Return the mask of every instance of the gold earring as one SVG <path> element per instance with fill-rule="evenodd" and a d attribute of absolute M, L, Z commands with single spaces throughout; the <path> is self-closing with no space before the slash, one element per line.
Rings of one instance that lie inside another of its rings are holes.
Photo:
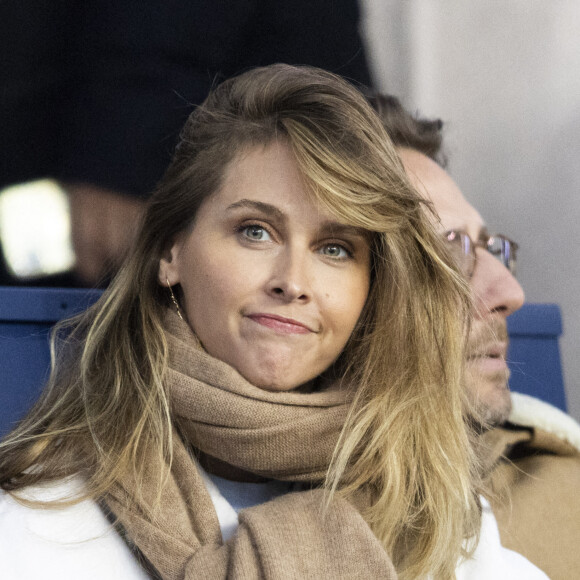
<path fill-rule="evenodd" d="M 173 291 L 171 286 L 167 277 L 166 276 L 166 281 L 168 288 L 170 292 L 171 299 L 176 308 L 177 314 L 182 321 L 184 321 L 180 308 Z"/>

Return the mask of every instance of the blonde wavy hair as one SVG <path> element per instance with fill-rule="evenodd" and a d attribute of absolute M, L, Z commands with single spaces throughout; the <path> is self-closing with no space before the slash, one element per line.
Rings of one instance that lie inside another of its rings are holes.
<path fill-rule="evenodd" d="M 335 75 L 317 69 L 279 64 L 250 71 L 220 84 L 192 114 L 184 128 L 173 161 L 148 204 L 137 241 L 127 261 L 99 302 L 84 314 L 59 327 L 53 338 L 53 370 L 40 401 L 0 446 L 0 485 L 10 493 L 40 482 L 80 473 L 87 480 L 85 496 L 99 499 L 122 474 L 132 472 L 139 482 L 145 458 L 156 452 L 161 462 L 170 465 L 172 412 L 163 379 L 169 359 L 161 321 L 170 296 L 158 282 L 159 261 L 178 233 L 190 227 L 202 202 L 219 188 L 227 166 L 244 148 L 283 139 L 292 149 L 299 167 L 315 198 L 345 223 L 369 230 L 372 241 L 372 286 L 360 320 L 340 359 L 340 373 L 357 388 L 355 400 L 339 441 L 325 482 L 330 498 L 334 492 L 350 498 L 362 488 L 369 490 L 372 502 L 362 515 L 392 558 L 401 578 L 452 577 L 467 538 L 478 536 L 480 512 L 473 480 L 474 462 L 465 421 L 462 382 L 464 340 L 469 309 L 469 291 L 425 214 L 424 203 L 408 182 L 392 144 L 375 113 L 357 89 Z M 159 473 L 158 490 L 162 488 L 167 474 Z"/>

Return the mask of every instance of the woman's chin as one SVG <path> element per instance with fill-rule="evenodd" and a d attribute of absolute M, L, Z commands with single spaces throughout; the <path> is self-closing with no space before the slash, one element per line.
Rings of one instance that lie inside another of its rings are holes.
<path fill-rule="evenodd" d="M 251 380 L 246 377 L 244 378 L 257 387 L 265 391 L 274 392 L 288 392 L 301 389 L 305 382 L 309 384 L 309 381 L 304 381 L 298 382 L 280 378 L 264 377 L 257 377 Z"/>
<path fill-rule="evenodd" d="M 275 349 L 269 345 L 257 344 L 244 345 L 245 348 L 236 348 L 235 344 L 228 350 L 222 348 L 217 352 L 209 353 L 233 367 L 246 381 L 263 390 L 273 392 L 287 392 L 292 391 L 313 380 L 325 370 L 322 363 L 308 356 L 308 352 L 301 350 L 297 353 L 296 349 L 281 348 L 277 344 Z"/>
<path fill-rule="evenodd" d="M 288 392 L 296 390 L 303 392 L 308 392 L 316 376 L 305 376 L 301 374 L 296 374 L 286 369 L 281 370 L 261 368 L 248 370 L 248 372 L 244 372 L 244 368 L 237 371 L 249 382 L 260 389 L 271 392 Z"/>

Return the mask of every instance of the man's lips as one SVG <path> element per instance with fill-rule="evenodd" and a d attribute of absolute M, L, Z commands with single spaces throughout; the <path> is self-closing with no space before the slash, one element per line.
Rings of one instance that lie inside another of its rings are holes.
<path fill-rule="evenodd" d="M 467 360 L 468 364 L 474 365 L 479 371 L 484 373 L 493 372 L 505 372 L 507 368 L 506 356 L 507 344 L 492 344 L 477 349 L 468 356 Z"/>
<path fill-rule="evenodd" d="M 467 358 L 469 360 L 485 358 L 500 359 L 505 360 L 506 356 L 507 348 L 507 344 L 503 343 L 496 343 L 479 347 L 472 352 L 470 352 Z"/>
<path fill-rule="evenodd" d="M 299 321 L 277 315 L 261 313 L 247 315 L 248 318 L 261 325 L 270 328 L 275 331 L 284 334 L 308 334 L 316 331 L 305 324 Z"/>

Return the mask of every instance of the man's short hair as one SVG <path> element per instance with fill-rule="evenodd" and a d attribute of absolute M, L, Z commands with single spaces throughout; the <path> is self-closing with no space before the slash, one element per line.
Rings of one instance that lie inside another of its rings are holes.
<path fill-rule="evenodd" d="M 439 119 L 433 120 L 422 118 L 417 114 L 413 115 L 402 106 L 398 98 L 390 95 L 376 93 L 368 96 L 369 102 L 377 112 L 387 132 L 395 146 L 414 149 L 432 159 L 444 168 L 447 161 L 442 151 L 442 134 L 443 122 Z"/>

